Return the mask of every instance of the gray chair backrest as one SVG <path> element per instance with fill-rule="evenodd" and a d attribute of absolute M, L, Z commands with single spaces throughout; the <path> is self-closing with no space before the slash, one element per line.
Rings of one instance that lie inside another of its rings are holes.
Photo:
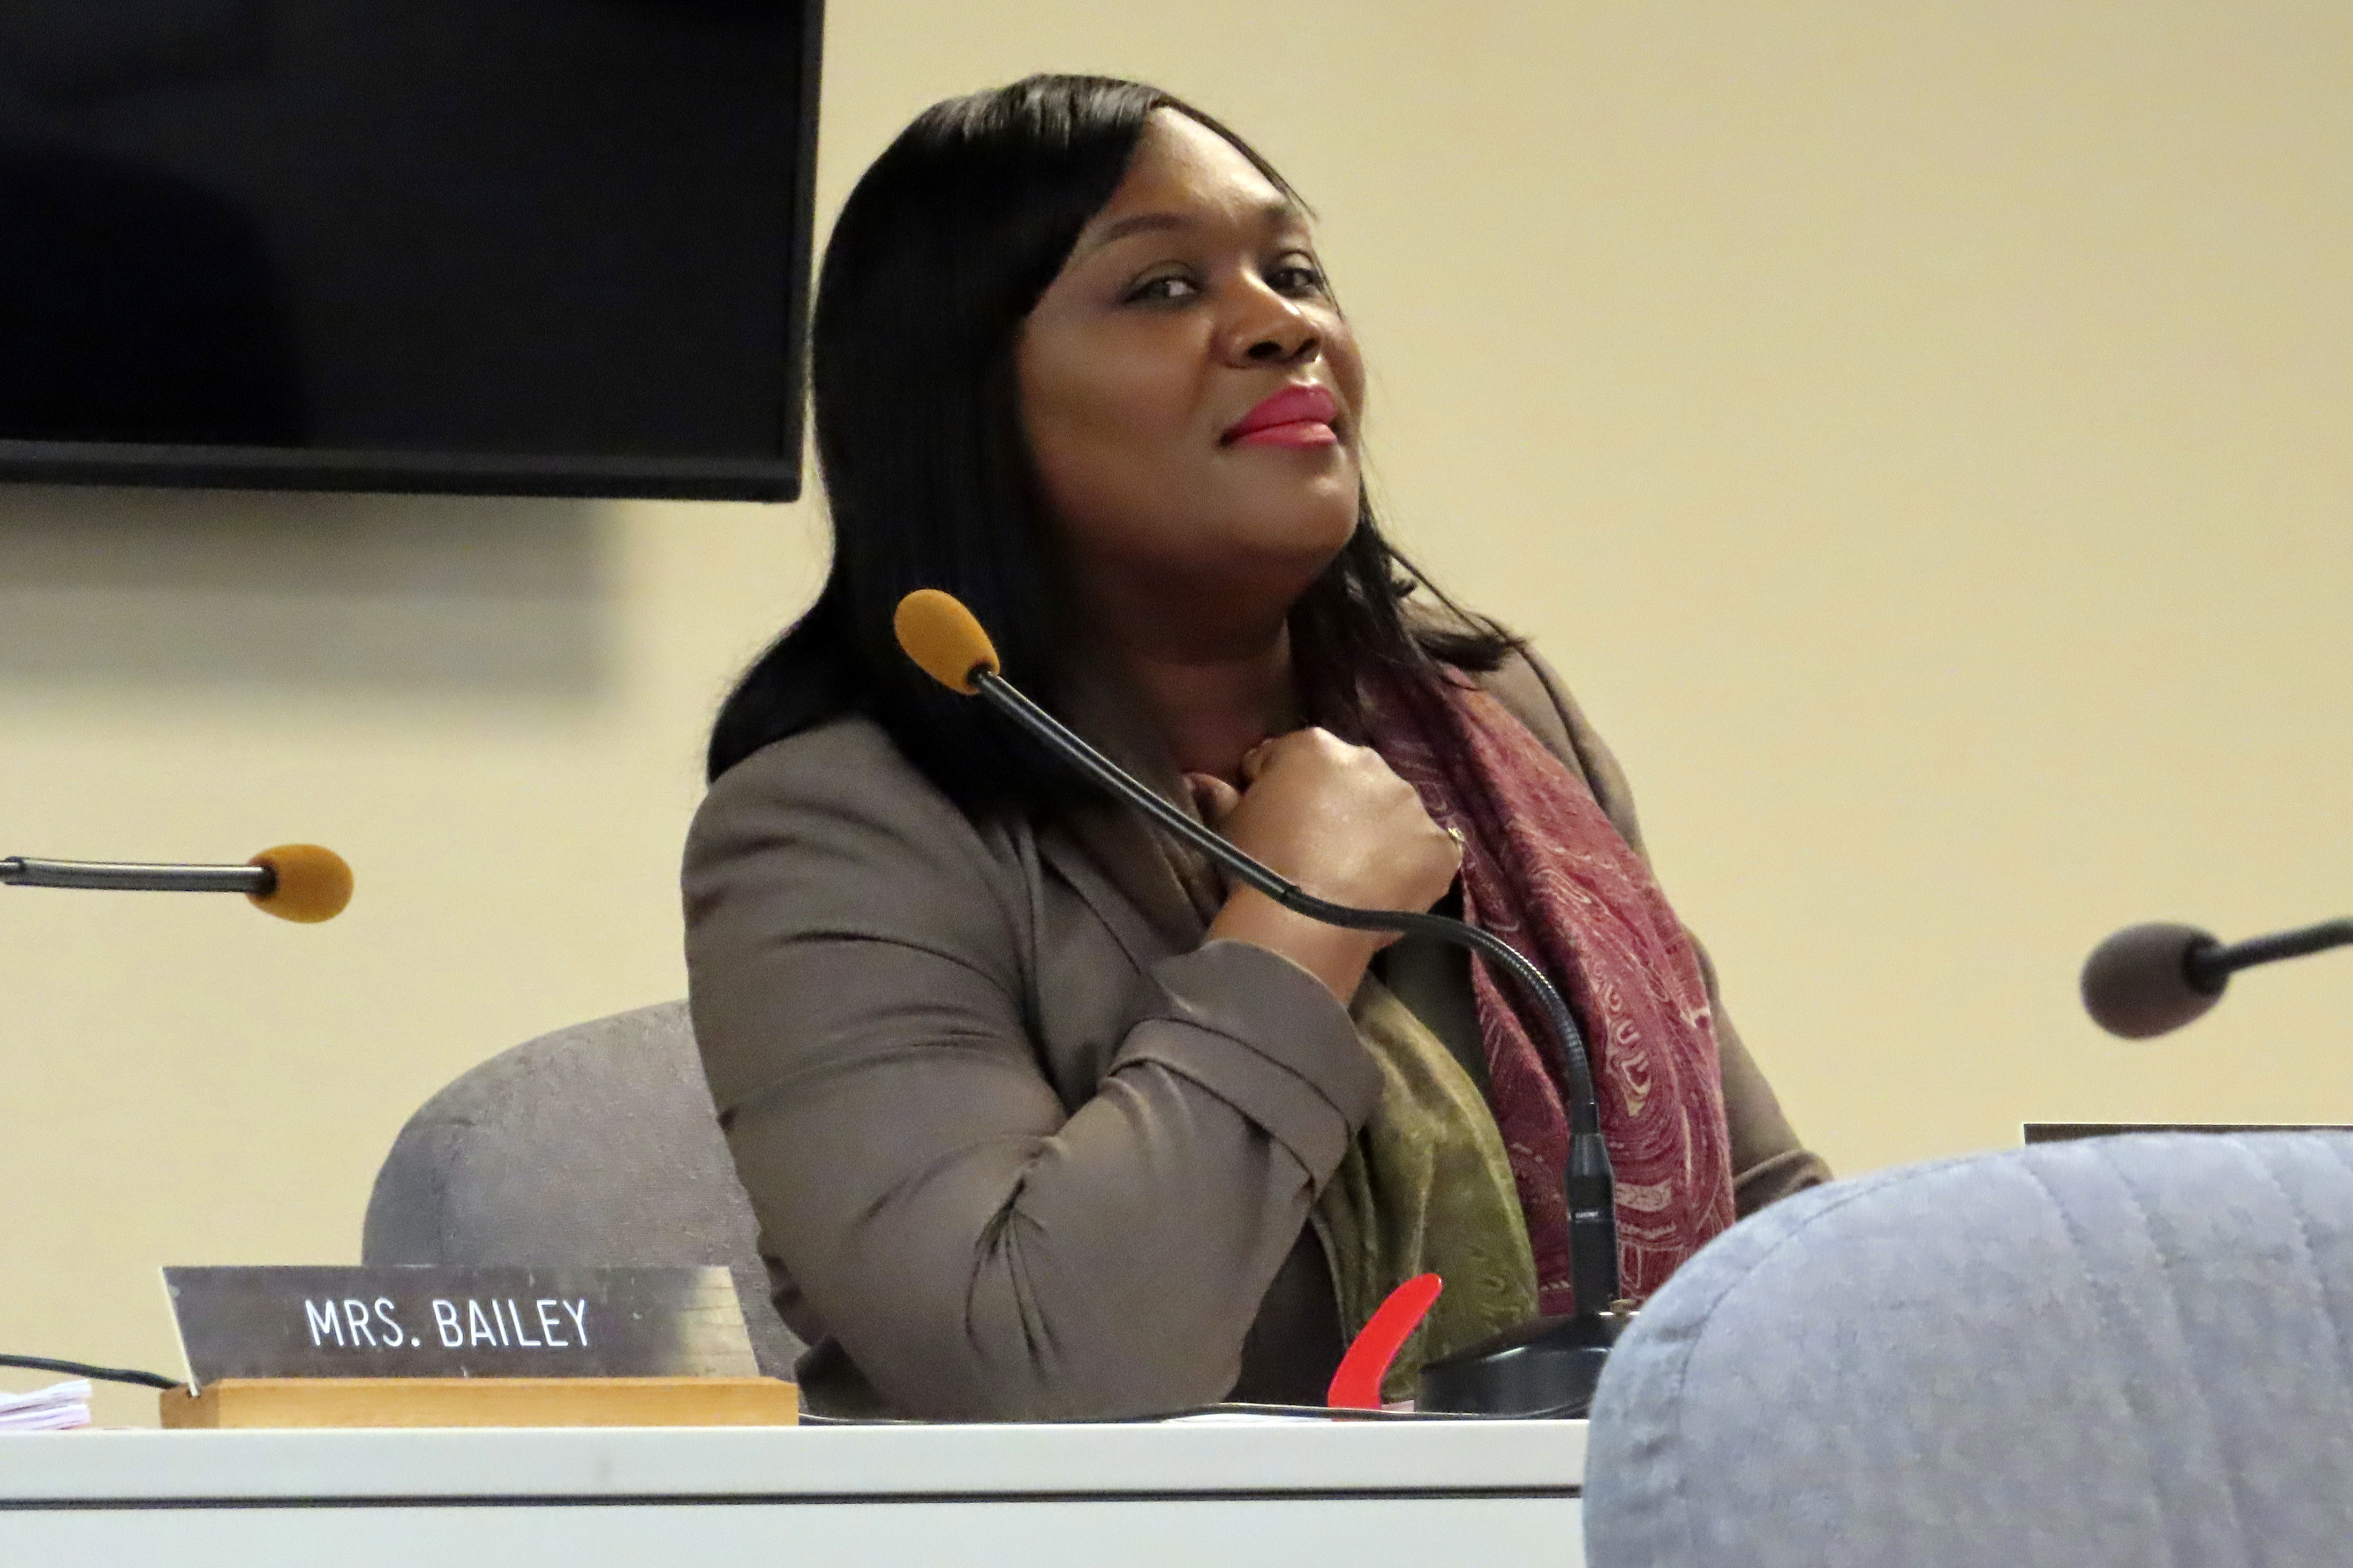
<path fill-rule="evenodd" d="M 2211 1568 L 2353 1563 L 2353 1138 L 2335 1134 L 2174 1135 L 2099 1138 L 1905 1168 L 1802 1193 L 1740 1224 L 1694 1258 L 1647 1306 L 1609 1362 L 1593 1411 L 1584 1512 L 1592 1568 Z"/>
<path fill-rule="evenodd" d="M 764 1372 L 787 1379 L 803 1347 L 776 1315 L 756 1249 L 756 1226 L 719 1128 L 683 1002 L 672 1002 L 560 1030 L 503 1052 L 459 1077 L 417 1112 L 400 1132 L 377 1177 L 365 1219 L 362 1254 L 366 1264 L 647 1266 L 727 1266 L 733 1275 L 753 1344 Z"/>

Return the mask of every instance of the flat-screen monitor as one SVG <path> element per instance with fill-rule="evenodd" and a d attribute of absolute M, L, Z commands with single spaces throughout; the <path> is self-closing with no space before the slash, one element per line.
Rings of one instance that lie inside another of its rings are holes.
<path fill-rule="evenodd" d="M 817 0 L 0 0 L 0 478 L 119 483 L 783 500 L 797 494 L 821 13 Z"/>

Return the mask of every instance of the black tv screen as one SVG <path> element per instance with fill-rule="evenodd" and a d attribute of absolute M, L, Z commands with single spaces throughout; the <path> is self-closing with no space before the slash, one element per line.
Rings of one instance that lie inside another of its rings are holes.
<path fill-rule="evenodd" d="M 797 494 L 821 14 L 813 0 L 0 0 L 0 476 L 56 480 L 586 495 L 789 499 Z"/>

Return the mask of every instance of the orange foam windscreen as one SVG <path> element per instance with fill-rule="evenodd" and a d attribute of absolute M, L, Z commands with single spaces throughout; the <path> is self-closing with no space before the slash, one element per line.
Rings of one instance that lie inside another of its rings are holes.
<path fill-rule="evenodd" d="M 912 660 L 940 683 L 967 696 L 977 692 L 973 678 L 977 669 L 997 673 L 1000 665 L 990 638 L 971 612 L 954 596 L 938 589 L 919 589 L 904 596 L 894 612 L 894 633 L 901 647 Z"/>
<path fill-rule="evenodd" d="M 300 923 L 316 923 L 334 918 L 350 903 L 353 889 L 353 875 L 348 864 L 335 852 L 316 845 L 297 844 L 276 847 L 255 856 L 248 864 L 267 867 L 276 875 L 275 888 L 268 894 L 248 894 L 251 901 L 268 913 Z"/>

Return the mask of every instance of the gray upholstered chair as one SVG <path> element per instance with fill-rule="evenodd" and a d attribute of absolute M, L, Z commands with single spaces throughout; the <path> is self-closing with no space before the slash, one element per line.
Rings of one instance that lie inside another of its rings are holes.
<path fill-rule="evenodd" d="M 2353 1563 L 2353 1138 L 2333 1134 L 2134 1136 L 2055 1144 L 1901 1169 L 1805 1193 L 1744 1222 L 1694 1258 L 1651 1302 L 1609 1361 L 1594 1407 L 1584 1508 L 1591 1568 L 2245 1568 Z"/>
<path fill-rule="evenodd" d="M 802 1346 L 775 1314 L 756 1250 L 756 1226 L 717 1124 L 683 1002 L 676 1001 L 564 1029 L 505 1051 L 459 1078 L 420 1109 L 403 1129 L 379 1173 L 366 1215 L 362 1250 L 365 1264 L 561 1264 L 613 1266 L 725 1265 L 732 1269 L 759 1364 L 770 1374 L 788 1378 Z"/>

